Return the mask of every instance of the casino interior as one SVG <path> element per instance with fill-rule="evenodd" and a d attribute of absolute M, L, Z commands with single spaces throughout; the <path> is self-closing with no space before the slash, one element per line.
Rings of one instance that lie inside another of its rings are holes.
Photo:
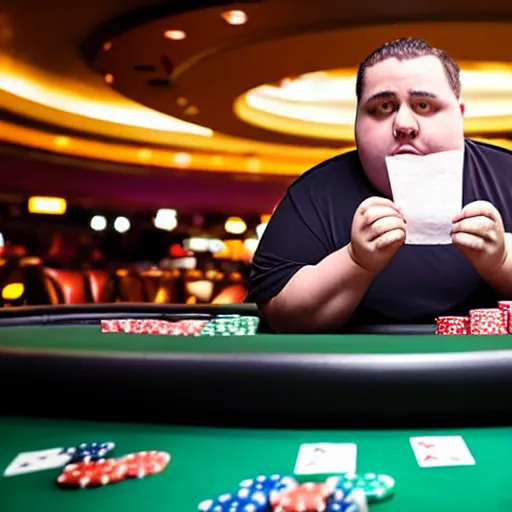
<path fill-rule="evenodd" d="M 75 0 L 4 0 L 0 4 L 0 384 L 3 390 L 0 420 L 0 462 L 3 469 L 18 452 L 115 439 L 119 450 L 170 449 L 172 484 L 157 483 L 166 473 L 149 478 L 149 490 L 126 483 L 100 493 L 58 493 L 47 482 L 48 470 L 0 480 L 0 511 L 67 510 L 196 510 L 198 502 L 252 473 L 289 472 L 295 446 L 320 439 L 314 429 L 335 429 L 319 436 L 334 443 L 349 439 L 358 444 L 361 471 L 391 474 L 397 481 L 396 498 L 375 506 L 383 511 L 479 510 L 512 510 L 510 449 L 512 374 L 511 337 L 433 337 L 433 326 L 375 326 L 343 336 L 278 336 L 265 326 L 254 305 L 245 302 L 252 256 L 278 202 L 292 182 L 315 164 L 354 148 L 355 77 L 359 61 L 383 42 L 406 36 L 419 37 L 446 50 L 459 62 L 466 106 L 465 135 L 512 150 L 512 3 L 502 0 L 473 3 L 461 0 L 334 2 L 330 0 Z M 416 428 L 433 429 L 434 435 L 462 435 L 475 451 L 476 466 L 422 473 L 403 448 Z M 267 512 L 268 508 L 201 508 L 202 512 Z M 205 478 L 204 459 L 215 460 L 219 475 Z M 339 509 L 331 503 L 327 511 L 364 512 L 364 505 Z M 240 464 L 226 463 L 225 453 L 239 450 Z"/>

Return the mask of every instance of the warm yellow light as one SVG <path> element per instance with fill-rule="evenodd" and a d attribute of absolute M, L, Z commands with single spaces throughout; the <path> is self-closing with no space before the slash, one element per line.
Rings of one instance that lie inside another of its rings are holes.
<path fill-rule="evenodd" d="M 108 41 L 109 42 L 105 42 L 102 47 L 104 51 L 109 51 L 112 47 L 112 42 Z"/>
<path fill-rule="evenodd" d="M 175 165 L 182 167 L 184 167 L 188 166 L 191 162 L 192 158 L 190 154 L 179 152 L 181 153 L 176 153 L 173 157 L 173 161 Z"/>
<path fill-rule="evenodd" d="M 11 301 L 19 299 L 23 295 L 24 291 L 24 285 L 21 283 L 10 283 L 5 286 L 2 290 L 2 297 L 4 300 Z"/>
<path fill-rule="evenodd" d="M 114 82 L 114 76 L 112 74 L 108 73 L 104 76 L 104 78 L 106 83 L 111 84 Z"/>
<path fill-rule="evenodd" d="M 164 32 L 164 37 L 170 40 L 176 40 L 174 41 L 182 40 L 186 38 L 186 34 L 184 31 L 180 30 L 168 30 Z"/>
<path fill-rule="evenodd" d="M 36 214 L 46 214 L 61 215 L 65 213 L 67 208 L 67 204 L 65 199 L 56 197 L 50 197 L 34 196 L 29 198 L 28 203 L 28 212 Z"/>
<path fill-rule="evenodd" d="M 261 163 L 259 158 L 253 157 L 248 159 L 247 164 L 247 169 L 252 172 L 257 172 L 259 171 L 261 167 Z"/>
<path fill-rule="evenodd" d="M 141 160 L 146 161 L 152 158 L 152 151 L 148 149 L 144 148 L 138 151 L 138 158 Z"/>
<path fill-rule="evenodd" d="M 255 126 L 268 130 L 301 136 L 335 140 L 353 141 L 353 125 L 357 106 L 354 88 L 357 70 L 350 68 L 342 68 L 308 73 L 295 77 L 288 77 L 275 84 L 266 84 L 253 88 L 235 100 L 234 111 L 244 121 Z M 509 131 L 512 124 L 512 63 L 460 62 L 463 97 L 466 106 L 465 117 L 465 129 L 468 134 L 498 131 L 498 126 L 502 126 L 502 131 Z"/>
<path fill-rule="evenodd" d="M 241 234 L 245 232 L 247 228 L 246 223 L 239 217 L 230 217 L 226 220 L 224 228 L 226 232 L 233 234 Z"/>
<path fill-rule="evenodd" d="M 263 223 L 268 223 L 271 217 L 271 214 L 262 214 L 260 217 L 260 222 Z"/>
<path fill-rule="evenodd" d="M 0 89 L 18 98 L 30 101 L 40 107 L 53 109 L 57 112 L 76 115 L 91 119 L 133 127 L 210 137 L 214 134 L 211 129 L 183 121 L 141 106 L 135 103 L 125 103 L 116 98 L 109 102 L 102 99 L 95 99 L 90 95 L 66 89 L 63 85 L 60 89 L 42 80 L 30 79 L 31 75 L 27 71 L 26 75 L 17 74 L 8 69 L 0 69 Z"/>
<path fill-rule="evenodd" d="M 61 147 L 65 147 L 69 146 L 70 142 L 70 138 L 65 136 L 57 136 L 54 141 L 56 146 Z"/>
<path fill-rule="evenodd" d="M 233 25 L 242 25 L 246 23 L 248 18 L 246 13 L 241 10 L 230 10 L 222 13 L 221 16 L 228 24 Z"/>

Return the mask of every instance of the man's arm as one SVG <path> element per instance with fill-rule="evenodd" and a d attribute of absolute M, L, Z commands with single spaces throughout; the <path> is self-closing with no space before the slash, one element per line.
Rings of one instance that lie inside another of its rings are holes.
<path fill-rule="evenodd" d="M 342 326 L 354 312 L 374 278 L 389 262 L 405 241 L 405 221 L 402 214 L 392 202 L 383 198 L 373 197 L 363 201 L 354 214 L 351 233 L 351 242 L 341 249 L 327 256 L 315 265 L 306 265 L 296 272 L 281 291 L 274 298 L 259 307 L 262 314 L 271 327 L 280 332 L 317 332 L 333 330 Z"/>
<path fill-rule="evenodd" d="M 360 302 L 374 278 L 374 273 L 361 267 L 353 261 L 349 251 L 349 245 L 328 256 L 316 265 L 303 267 L 295 274 L 280 293 L 265 304 L 260 305 L 261 313 L 272 328 L 279 332 L 315 332 L 335 330 L 343 325 L 350 317 Z"/>

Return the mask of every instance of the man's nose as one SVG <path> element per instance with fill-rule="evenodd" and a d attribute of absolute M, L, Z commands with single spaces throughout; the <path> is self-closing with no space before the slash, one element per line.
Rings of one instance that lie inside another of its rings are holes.
<path fill-rule="evenodd" d="M 398 139 L 405 138 L 414 138 L 418 136 L 419 130 L 419 125 L 414 115 L 407 106 L 402 106 L 397 113 L 395 117 L 393 128 L 393 133 L 394 137 Z"/>

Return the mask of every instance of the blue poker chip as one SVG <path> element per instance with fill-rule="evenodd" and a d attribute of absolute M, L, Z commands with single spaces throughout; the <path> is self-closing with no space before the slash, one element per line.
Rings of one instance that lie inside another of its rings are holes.
<path fill-rule="evenodd" d="M 353 490 L 347 495 L 340 489 L 336 489 L 328 500 L 325 512 L 368 512 L 368 504 L 365 493 L 362 489 L 357 489 Z"/>
<path fill-rule="evenodd" d="M 116 447 L 113 442 L 101 442 L 103 443 L 94 442 L 92 443 L 82 443 L 75 447 L 68 448 L 65 453 L 72 457 L 70 461 L 72 463 L 86 461 L 95 461 L 103 458 Z"/>
<path fill-rule="evenodd" d="M 250 492 L 263 492 L 267 497 L 273 492 L 280 491 L 298 486 L 298 483 L 296 479 L 290 476 L 276 474 L 268 476 L 264 475 L 260 475 L 254 478 L 244 480 L 239 483 L 240 488 L 239 492 L 246 492 L 243 490 L 247 490 Z"/>
<path fill-rule="evenodd" d="M 216 498 L 202 501 L 198 507 L 199 512 L 268 512 L 268 501 L 264 494 L 262 493 L 255 492 L 245 498 L 230 494 L 223 494 Z"/>

